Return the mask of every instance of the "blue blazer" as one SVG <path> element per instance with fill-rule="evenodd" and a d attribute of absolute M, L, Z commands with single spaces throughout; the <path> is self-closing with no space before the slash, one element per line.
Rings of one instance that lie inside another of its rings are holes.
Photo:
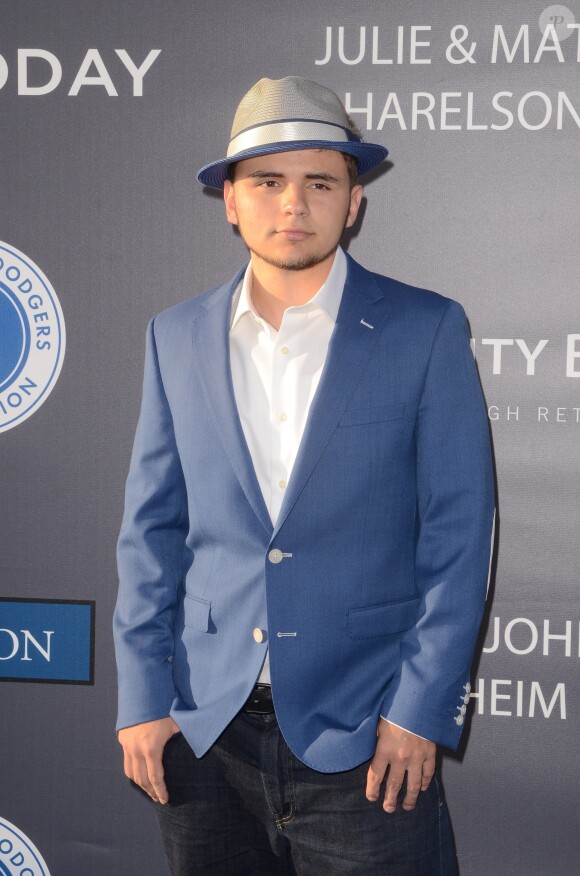
<path fill-rule="evenodd" d="M 494 510 L 494 495 L 488 423 L 462 308 L 453 301 L 366 271 L 349 257 L 347 279 L 326 362 L 279 517 L 273 528 L 258 484 L 235 405 L 229 361 L 229 329 L 232 296 L 242 272 L 228 284 L 165 311 L 149 325 L 142 407 L 126 491 L 126 506 L 118 548 L 120 588 L 114 623 L 120 684 L 119 728 L 172 715 L 197 755 L 204 754 L 243 705 L 257 680 L 268 645 L 276 715 L 287 743 L 302 761 L 323 773 L 350 769 L 373 755 L 379 715 L 433 741 L 455 748 L 462 729 L 472 656 L 488 582 Z"/>

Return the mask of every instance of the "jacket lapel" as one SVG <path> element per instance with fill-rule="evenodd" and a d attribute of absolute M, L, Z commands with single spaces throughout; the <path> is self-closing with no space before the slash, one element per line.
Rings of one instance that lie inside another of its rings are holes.
<path fill-rule="evenodd" d="M 292 472 L 285 497 L 274 531 L 276 535 L 305 486 L 325 447 L 337 426 L 349 403 L 353 393 L 371 356 L 388 316 L 388 306 L 383 294 L 372 274 L 348 257 L 348 273 L 336 323 L 320 383 L 312 403 L 298 454 Z"/>
<path fill-rule="evenodd" d="M 193 324 L 193 343 L 198 373 L 206 400 L 226 454 L 247 500 L 268 534 L 276 535 L 301 493 L 344 412 L 370 358 L 388 316 L 387 302 L 373 275 L 348 257 L 348 274 L 322 377 L 310 410 L 307 423 L 282 507 L 274 530 L 264 501 L 244 435 L 236 406 L 231 375 L 229 340 L 232 297 L 245 269 L 241 270 L 230 283 L 218 288 L 205 301 L 199 315 Z"/>
<path fill-rule="evenodd" d="M 272 533 L 272 524 L 262 494 L 243 432 L 236 405 L 231 375 L 229 335 L 232 297 L 245 269 L 242 269 L 230 283 L 218 288 L 205 301 L 199 317 L 193 323 L 193 342 L 197 365 L 197 373 L 200 378 L 205 397 L 226 454 L 247 500 L 267 532 Z"/>

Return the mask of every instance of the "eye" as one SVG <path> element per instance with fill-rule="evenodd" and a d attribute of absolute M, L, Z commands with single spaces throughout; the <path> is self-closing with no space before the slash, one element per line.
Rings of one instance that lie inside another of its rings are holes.
<path fill-rule="evenodd" d="M 329 186 L 323 183 L 319 182 L 315 182 L 312 184 L 312 188 L 319 191 L 328 190 L 326 191 L 331 190 Z"/>
<path fill-rule="evenodd" d="M 277 180 L 273 179 L 268 179 L 260 181 L 259 186 L 267 188 L 274 188 L 278 186 L 279 184 Z"/>

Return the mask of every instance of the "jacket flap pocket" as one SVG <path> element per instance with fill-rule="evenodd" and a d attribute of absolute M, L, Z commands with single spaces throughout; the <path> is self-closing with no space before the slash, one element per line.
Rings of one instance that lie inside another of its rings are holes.
<path fill-rule="evenodd" d="M 209 632 L 209 627 L 211 602 L 197 597 L 190 596 L 186 594 L 184 601 L 184 620 L 185 626 L 190 627 L 203 632 Z"/>
<path fill-rule="evenodd" d="M 370 638 L 390 635 L 405 631 L 413 626 L 417 619 L 417 610 L 419 603 L 419 596 L 408 600 L 363 608 L 354 608 L 349 610 L 349 635 L 353 638 Z"/>
<path fill-rule="evenodd" d="M 405 411 L 405 403 L 392 404 L 368 408 L 351 409 L 346 411 L 339 423 L 341 427 L 346 426 L 367 424 L 400 419 L 404 417 Z"/>

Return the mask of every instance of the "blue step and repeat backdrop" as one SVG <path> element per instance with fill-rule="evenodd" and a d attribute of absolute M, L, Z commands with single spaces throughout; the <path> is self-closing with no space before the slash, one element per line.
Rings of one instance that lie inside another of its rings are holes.
<path fill-rule="evenodd" d="M 243 245 L 225 222 L 220 198 L 195 183 L 194 170 L 223 153 L 237 100 L 258 78 L 299 74 L 336 89 L 366 136 L 390 148 L 389 168 L 368 180 L 363 221 L 347 242 L 351 253 L 368 267 L 458 298 L 468 314 L 495 447 L 500 521 L 490 601 L 473 676 L 469 724 L 458 756 L 445 755 L 443 768 L 463 876 L 573 876 L 578 873 L 580 623 L 578 609 L 580 462 L 580 248 L 578 241 L 580 98 L 580 6 L 522 2 L 315 0 L 193 3 L 189 0 L 4 0 L 0 7 L 1 204 L 0 242 L 0 872 L 5 876 L 167 876 L 150 803 L 124 780 L 115 734 L 116 686 L 110 626 L 116 591 L 115 545 L 140 391 L 145 325 L 153 313 L 228 278 L 245 258 Z"/>

